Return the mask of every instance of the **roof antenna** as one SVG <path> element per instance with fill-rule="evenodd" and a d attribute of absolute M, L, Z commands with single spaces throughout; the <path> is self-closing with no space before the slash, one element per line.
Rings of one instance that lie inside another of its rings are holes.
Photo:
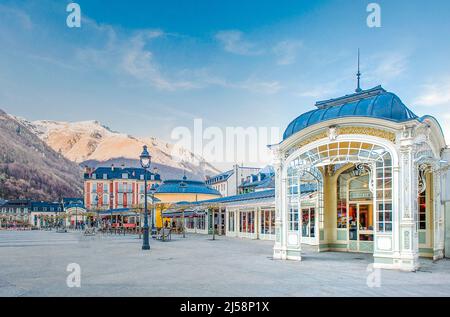
<path fill-rule="evenodd" d="M 358 47 L 358 71 L 356 75 L 357 75 L 357 87 L 355 91 L 357 93 L 361 92 L 362 90 L 360 86 L 360 79 L 361 75 L 360 70 L 360 50 Z"/>

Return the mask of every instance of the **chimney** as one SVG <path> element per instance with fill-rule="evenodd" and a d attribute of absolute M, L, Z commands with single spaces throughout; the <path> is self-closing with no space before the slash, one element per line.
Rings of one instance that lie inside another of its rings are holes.
<path fill-rule="evenodd" d="M 86 165 L 84 167 L 84 173 L 90 177 L 91 177 L 92 173 L 93 173 L 94 169 Z"/>

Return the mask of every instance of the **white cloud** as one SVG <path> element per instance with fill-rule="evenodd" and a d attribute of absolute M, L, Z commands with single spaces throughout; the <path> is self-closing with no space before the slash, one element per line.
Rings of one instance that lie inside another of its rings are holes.
<path fill-rule="evenodd" d="M 317 100 L 323 100 L 329 98 L 336 97 L 336 95 L 339 91 L 342 86 L 351 78 L 344 76 L 334 80 L 317 84 L 311 85 L 311 83 L 307 83 L 301 86 L 299 90 L 294 94 L 301 97 L 305 97 L 314 98 Z"/>
<path fill-rule="evenodd" d="M 2 16 L 1 20 L 7 24 L 9 24 L 17 22 L 21 25 L 21 27 L 27 30 L 28 30 L 32 29 L 33 25 L 31 18 L 28 14 L 21 10 L 11 7 L 10 7 L 0 4 L 0 15 Z"/>
<path fill-rule="evenodd" d="M 71 71 L 84 73 L 94 71 L 111 75 L 122 83 L 142 85 L 166 91 L 201 89 L 215 86 L 230 89 L 238 89 L 254 93 L 269 94 L 277 93 L 282 87 L 278 81 L 253 77 L 246 77 L 232 81 L 213 73 L 212 68 L 205 66 L 198 68 L 182 67 L 167 69 L 159 62 L 154 48 L 157 40 L 175 36 L 158 29 L 144 29 L 131 32 L 121 28 L 107 24 L 102 24 L 83 14 L 82 28 L 83 38 L 81 43 L 78 38 L 73 41 L 56 41 L 57 37 L 48 37 L 53 30 L 43 28 L 33 28 L 33 36 L 38 38 L 45 33 L 45 37 L 50 39 L 48 46 L 53 50 L 41 50 L 36 52 L 24 50 L 21 54 L 27 58 L 32 59 L 35 65 L 48 64 Z M 10 24 L 10 28 L 0 28 L 0 39 L 7 39 L 13 44 L 17 42 L 16 34 L 22 34 L 24 28 L 32 28 L 32 23 L 29 15 L 22 11 L 0 4 L 0 25 Z M 217 34 L 217 38 L 222 41 L 227 49 L 237 53 L 250 55 L 259 54 L 264 51 L 256 49 L 256 45 L 243 40 L 241 31 L 224 31 Z"/>
<path fill-rule="evenodd" d="M 450 76 L 441 80 L 436 80 L 432 83 L 429 83 L 422 86 L 422 93 L 415 99 L 414 103 L 420 106 L 426 106 L 430 107 L 435 106 L 441 106 L 445 105 L 450 106 Z"/>
<path fill-rule="evenodd" d="M 107 25 L 100 25 L 90 19 L 86 19 L 88 27 L 106 38 L 106 42 L 101 47 L 87 47 L 78 49 L 76 55 L 79 61 L 90 67 L 95 67 L 133 77 L 143 83 L 157 89 L 171 91 L 181 89 L 187 89 L 198 88 L 196 83 L 187 80 L 173 79 L 171 76 L 164 74 L 156 60 L 154 54 L 148 47 L 153 40 L 166 36 L 163 31 L 156 29 L 146 29 L 137 31 L 130 35 L 121 34 L 111 26 Z"/>
<path fill-rule="evenodd" d="M 302 46 L 302 42 L 297 40 L 287 40 L 277 43 L 273 49 L 273 51 L 277 58 L 277 64 L 280 65 L 288 65 L 293 64 L 296 60 L 298 51 Z"/>
<path fill-rule="evenodd" d="M 140 32 L 134 36 L 129 40 L 129 44 L 122 57 L 122 61 L 121 65 L 123 70 L 128 74 L 136 78 L 147 82 L 153 87 L 164 90 L 189 89 L 197 87 L 194 83 L 187 81 L 172 80 L 162 74 L 157 63 L 154 61 L 153 53 L 145 48 L 147 42 L 158 37 L 162 36 L 163 33 L 159 31 L 146 31 L 144 32 Z"/>
<path fill-rule="evenodd" d="M 190 78 L 195 88 L 204 88 L 210 86 L 215 86 L 232 89 L 238 89 L 248 91 L 253 93 L 268 94 L 274 94 L 279 92 L 283 88 L 279 81 L 273 80 L 261 80 L 255 76 L 251 76 L 245 80 L 241 81 L 230 82 L 226 79 L 216 75 L 211 74 L 206 68 L 195 70 L 183 70 L 178 76 Z"/>
<path fill-rule="evenodd" d="M 242 55 L 259 55 L 263 53 L 263 51 L 257 48 L 255 44 L 244 40 L 242 32 L 237 30 L 228 30 L 224 31 L 216 32 L 215 38 L 222 44 L 225 51 L 235 54 Z"/>
<path fill-rule="evenodd" d="M 281 84 L 277 81 L 261 81 L 253 79 L 249 79 L 241 83 L 236 84 L 235 86 L 242 89 L 250 91 L 250 92 L 268 94 L 274 94 L 279 92 L 282 88 Z"/>
<path fill-rule="evenodd" d="M 362 55 L 362 60 L 363 64 L 370 65 L 377 65 L 372 69 L 369 68 L 367 76 L 365 76 L 368 80 L 372 79 L 377 82 L 387 83 L 393 79 L 397 78 L 401 75 L 407 70 L 409 58 L 408 54 L 397 52 L 388 52 L 390 53 L 376 54 L 369 58 L 367 63 L 364 63 L 364 58 Z"/>

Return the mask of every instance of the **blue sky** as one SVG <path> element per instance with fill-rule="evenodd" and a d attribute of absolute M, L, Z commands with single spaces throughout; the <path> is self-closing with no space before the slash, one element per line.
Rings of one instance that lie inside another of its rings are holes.
<path fill-rule="evenodd" d="M 66 6 L 69 1 L 0 1 L 0 108 L 31 120 L 44 119 L 74 121 L 95 119 L 116 130 L 139 136 L 154 136 L 170 141 L 171 130 L 178 126 L 192 127 L 194 118 L 203 118 L 205 126 L 280 127 L 282 131 L 291 120 L 313 107 L 315 101 L 351 93 L 355 89 L 356 51 L 361 48 L 362 88 L 370 88 L 379 84 L 397 94 L 417 115 L 430 114 L 439 118 L 448 137 L 450 120 L 450 0 L 343 1 L 216 1 L 115 1 L 79 0 L 82 12 L 82 28 L 73 30 L 66 26 Z M 382 28 L 368 28 L 366 7 L 372 1 L 381 5 Z"/>

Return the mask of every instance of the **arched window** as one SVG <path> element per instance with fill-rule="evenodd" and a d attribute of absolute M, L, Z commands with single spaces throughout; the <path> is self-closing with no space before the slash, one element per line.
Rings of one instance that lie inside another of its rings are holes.
<path fill-rule="evenodd" d="M 315 224 L 315 211 L 317 206 L 319 221 L 319 227 L 323 229 L 323 184 L 321 171 L 314 167 L 302 168 L 302 166 L 297 165 L 298 161 L 293 161 L 288 169 L 288 206 L 289 210 L 288 215 L 288 230 L 296 232 L 300 230 L 300 218 L 308 209 L 308 229 L 307 229 L 309 237 L 316 237 Z M 314 213 L 311 215 L 311 210 Z"/>
<path fill-rule="evenodd" d="M 392 158 L 390 153 L 383 147 L 369 143 L 353 141 L 346 141 L 344 142 L 334 142 L 318 146 L 305 151 L 289 164 L 287 173 L 288 187 L 287 199 L 289 211 L 289 230 L 293 231 L 297 231 L 299 226 L 294 223 L 298 222 L 301 196 L 307 189 L 307 184 L 313 184 L 309 178 L 303 175 L 309 174 L 316 183 L 317 198 L 319 213 L 319 225 L 323 227 L 323 185 L 322 176 L 318 168 L 330 165 L 337 165 L 349 163 L 364 164 L 365 168 L 370 169 L 372 174 L 373 181 L 370 185 L 375 197 L 376 221 L 376 230 L 379 232 L 392 232 Z"/>

